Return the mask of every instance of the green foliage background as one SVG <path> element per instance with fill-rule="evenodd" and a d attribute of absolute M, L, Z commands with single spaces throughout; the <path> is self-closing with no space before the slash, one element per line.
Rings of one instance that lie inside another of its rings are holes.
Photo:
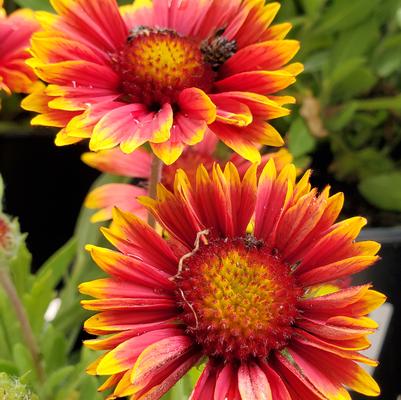
<path fill-rule="evenodd" d="M 301 41 L 301 50 L 298 58 L 305 64 L 305 72 L 298 77 L 297 83 L 291 90 L 297 98 L 297 106 L 292 115 L 280 129 L 289 131 L 287 139 L 290 151 L 296 156 L 298 163 L 305 165 L 318 156 L 323 143 L 329 144 L 332 159 L 326 173 L 351 188 L 356 187 L 364 198 L 378 209 L 401 212 L 401 81 L 401 0 L 332 0 L 287 0 L 282 2 L 281 21 L 292 21 L 294 27 L 291 36 Z"/>

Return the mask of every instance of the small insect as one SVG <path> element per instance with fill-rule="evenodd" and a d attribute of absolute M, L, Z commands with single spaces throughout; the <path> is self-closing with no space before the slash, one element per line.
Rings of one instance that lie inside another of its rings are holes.
<path fill-rule="evenodd" d="M 217 71 L 220 66 L 225 63 L 228 59 L 234 55 L 237 50 L 237 45 L 236 40 L 229 40 L 223 36 L 225 31 L 225 27 L 217 29 L 212 37 L 206 40 L 201 43 L 201 50 L 205 61 L 210 64 L 213 70 Z"/>
<path fill-rule="evenodd" d="M 263 245 L 264 244 L 263 240 L 259 240 L 254 237 L 253 235 L 249 234 L 248 233 L 244 239 L 244 241 L 245 247 L 248 249 L 257 248 L 255 249 L 260 249 Z"/>
<path fill-rule="evenodd" d="M 166 35 L 168 34 L 172 34 L 176 36 L 178 36 L 178 35 L 175 31 L 168 29 L 157 29 L 142 25 L 140 25 L 130 30 L 129 35 L 127 39 L 128 44 L 129 43 L 136 38 L 142 36 L 149 36 L 154 33 L 162 34 Z"/>

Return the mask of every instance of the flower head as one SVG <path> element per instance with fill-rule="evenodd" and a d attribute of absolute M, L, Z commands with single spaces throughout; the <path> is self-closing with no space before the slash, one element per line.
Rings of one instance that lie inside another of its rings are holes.
<path fill-rule="evenodd" d="M 263 0 L 153 0 L 134 1 L 134 5 L 118 8 L 116 0 L 51 0 L 58 15 L 43 13 L 39 15 L 44 31 L 35 35 L 32 41 L 33 58 L 29 61 L 41 79 L 48 83 L 47 88 L 34 93 L 23 102 L 24 108 L 41 113 L 31 122 L 63 128 L 55 139 L 58 145 L 69 144 L 90 137 L 90 149 L 94 151 L 109 149 L 119 145 L 123 152 L 130 153 L 143 144 L 149 142 L 155 154 L 167 164 L 175 162 L 186 146 L 201 142 L 206 132 L 210 130 L 242 156 L 252 161 L 260 161 L 258 145 L 282 146 L 281 135 L 266 121 L 289 114 L 283 104 L 295 102 L 292 97 L 274 94 L 292 84 L 303 66 L 298 63 L 287 65 L 299 49 L 298 41 L 284 39 L 291 26 L 287 23 L 270 26 L 279 8 L 278 2 L 265 5 Z"/>
<path fill-rule="evenodd" d="M 9 376 L 5 372 L 0 372 L 0 399 L 5 400 L 5 399 L 10 400 L 38 400 L 38 397 L 29 390 L 28 387 L 23 384 L 17 379 Z"/>
<path fill-rule="evenodd" d="M 4 188 L 3 181 L 0 174 L 0 262 L 4 262 L 8 263 L 9 260 L 13 259 L 16 254 L 21 243 L 22 236 L 20 232 L 18 221 L 16 219 L 12 219 L 2 212 L 2 205 Z"/>
<path fill-rule="evenodd" d="M 39 25 L 34 16 L 33 11 L 26 9 L 18 10 L 7 16 L 3 7 L 3 0 L 0 0 L 0 90 L 4 90 L 8 94 L 15 92 L 30 93 L 36 88 L 38 79 L 32 69 L 25 62 L 29 57 L 28 47 L 31 35 L 39 29 Z"/>
<path fill-rule="evenodd" d="M 113 396 L 132 396 L 130 399 L 159 398 L 192 367 L 203 360 L 206 365 L 190 399 L 351 399 L 346 388 L 371 396 L 379 395 L 378 385 L 358 363 L 377 364 L 358 352 L 370 346 L 366 336 L 378 327 L 366 315 L 384 302 L 385 296 L 371 289 L 371 284 L 351 287 L 344 279 L 366 268 L 377 260 L 378 244 L 370 241 L 356 242 L 356 236 L 367 221 L 358 217 L 335 223 L 343 204 L 343 194 L 330 195 L 328 187 L 320 195 L 309 183 L 309 172 L 295 185 L 295 169 L 291 164 L 277 174 L 274 161 L 269 160 L 258 180 L 255 166 L 251 166 L 242 178 L 233 164 L 227 164 L 223 172 L 217 164 L 210 173 L 200 166 L 193 185 L 183 171 L 177 171 L 173 192 L 160 185 L 157 200 L 145 197 L 140 200 L 153 214 L 165 231 L 162 237 L 139 218 L 116 209 L 111 227 L 102 231 L 118 251 L 88 246 L 93 259 L 111 277 L 80 285 L 81 292 L 96 298 L 82 301 L 85 308 L 99 312 L 84 323 L 86 331 L 103 337 L 85 342 L 90 348 L 107 351 L 89 369 L 90 373 L 111 376 L 100 390 L 113 388 Z M 332 284 L 338 280 L 343 280 L 341 285 Z"/>

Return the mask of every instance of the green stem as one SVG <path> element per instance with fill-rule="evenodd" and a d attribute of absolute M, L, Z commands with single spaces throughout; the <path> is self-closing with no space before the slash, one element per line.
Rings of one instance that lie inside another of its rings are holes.
<path fill-rule="evenodd" d="M 155 199 L 157 194 L 157 186 L 161 179 L 163 163 L 162 162 L 155 154 L 153 157 L 151 168 L 151 175 L 149 183 L 149 189 L 148 193 L 151 198 Z M 148 223 L 151 227 L 155 228 L 156 226 L 156 221 L 153 215 L 149 212 L 148 217 Z"/>
<path fill-rule="evenodd" d="M 21 331 L 28 349 L 30 351 L 38 377 L 41 383 L 45 383 L 45 373 L 42 364 L 42 360 L 39 348 L 34 335 L 28 318 L 24 307 L 13 283 L 5 267 L 0 266 L 0 284 L 3 288 L 9 299 L 11 304 L 14 309 L 16 316 L 20 323 L 21 327 Z"/>

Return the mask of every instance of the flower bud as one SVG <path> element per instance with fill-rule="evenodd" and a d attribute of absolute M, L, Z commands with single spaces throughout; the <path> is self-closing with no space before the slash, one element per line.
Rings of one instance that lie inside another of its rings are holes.
<path fill-rule="evenodd" d="M 0 400 L 39 400 L 35 394 L 32 394 L 28 387 L 20 382 L 17 378 L 11 377 L 4 373 L 0 373 Z"/>

